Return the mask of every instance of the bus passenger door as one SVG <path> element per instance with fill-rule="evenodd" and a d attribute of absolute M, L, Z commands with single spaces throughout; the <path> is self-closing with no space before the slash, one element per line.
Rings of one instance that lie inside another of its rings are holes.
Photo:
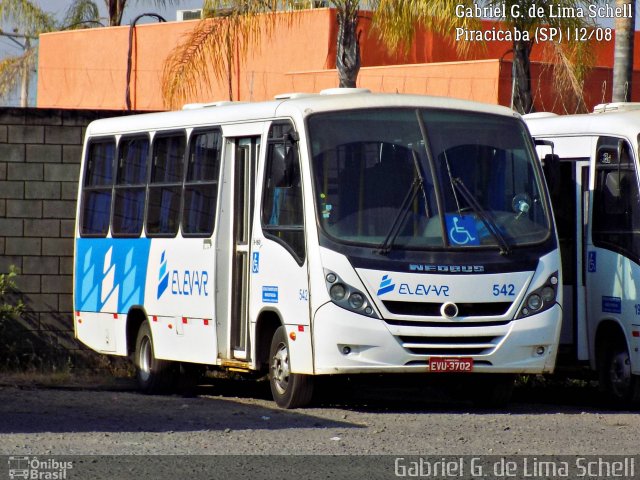
<path fill-rule="evenodd" d="M 589 160 L 581 158 L 562 158 L 546 156 L 544 170 L 551 198 L 559 240 L 562 262 L 563 298 L 563 320 L 560 341 L 561 354 L 570 356 L 566 361 L 584 360 L 588 358 L 586 327 L 585 280 L 586 225 L 588 220 L 589 190 Z"/>
<path fill-rule="evenodd" d="M 248 314 L 250 259 L 251 219 L 253 218 L 255 173 L 260 143 L 260 136 L 226 139 L 220 217 L 217 241 L 217 269 L 216 273 L 217 309 L 220 357 L 224 360 L 248 361 L 250 349 L 248 331 Z"/>
<path fill-rule="evenodd" d="M 256 329 L 260 328 L 257 322 L 260 317 L 278 321 L 286 330 L 288 349 L 286 356 L 292 373 L 313 374 L 309 303 L 309 283 L 307 264 L 303 186 L 300 156 L 299 137 L 291 121 L 277 121 L 270 125 L 264 151 L 264 164 L 260 167 L 259 178 L 261 186 L 259 210 L 256 214 L 252 243 L 251 288 L 251 319 L 256 322 Z M 259 337 L 260 347 L 265 348 L 265 337 Z M 266 340 L 269 345 L 273 337 Z"/>

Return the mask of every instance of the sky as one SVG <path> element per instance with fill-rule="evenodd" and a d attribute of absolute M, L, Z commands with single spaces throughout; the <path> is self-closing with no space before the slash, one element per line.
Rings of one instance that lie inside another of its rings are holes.
<path fill-rule="evenodd" d="M 158 7 L 153 0 L 129 0 L 124 13 L 122 25 L 127 25 L 136 17 L 143 13 L 156 13 L 162 16 L 168 21 L 176 21 L 176 10 L 181 9 L 188 9 L 201 8 L 203 4 L 203 0 L 186 0 L 174 1 L 172 5 L 168 5 L 164 7 Z M 55 14 L 57 18 L 62 19 L 67 9 L 71 2 L 70 0 L 31 0 L 36 4 L 41 7 L 44 11 Z M 5 37 L 0 36 L 0 59 L 10 55 L 19 55 L 22 51 L 14 42 Z M 6 100 L 1 102 L 0 105 L 16 105 L 19 103 L 17 93 Z M 94 0 L 100 10 L 100 16 L 106 18 L 106 8 L 103 0 Z M 14 28 L 9 24 L 2 24 L 0 28 L 6 31 L 11 32 Z M 150 18 L 141 20 L 142 23 L 151 21 L 156 22 Z M 34 94 L 31 95 L 31 102 L 33 102 Z M 105 19 L 103 23 L 107 23 Z"/>

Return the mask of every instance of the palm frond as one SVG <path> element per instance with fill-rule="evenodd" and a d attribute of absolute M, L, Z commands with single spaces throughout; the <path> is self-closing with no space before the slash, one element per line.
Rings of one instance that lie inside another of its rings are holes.
<path fill-rule="evenodd" d="M 5 98 L 12 93 L 22 80 L 24 75 L 28 75 L 35 67 L 36 61 L 36 48 L 31 48 L 22 55 L 18 56 L 13 56 L 5 58 L 0 61 L 0 98 Z"/>
<path fill-rule="evenodd" d="M 210 93 L 211 75 L 218 81 L 230 81 L 233 65 L 246 59 L 249 49 L 252 48 L 254 53 L 262 35 L 271 36 L 276 28 L 284 28 L 294 20 L 293 16 L 274 13 L 283 8 L 293 10 L 297 2 L 293 0 L 205 0 L 203 7 L 206 18 L 198 23 L 192 31 L 183 37 L 182 41 L 169 55 L 165 63 L 162 79 L 162 91 L 165 104 L 168 108 L 174 108 L 203 94 Z M 232 99 L 231 87 L 228 99 Z"/>
<path fill-rule="evenodd" d="M 481 24 L 480 19 L 470 16 L 464 16 L 460 17 L 455 14 L 455 9 L 458 4 L 466 6 L 473 6 L 473 0 L 462 0 L 455 2 L 448 0 L 371 0 L 367 2 L 372 6 L 374 12 L 373 19 L 373 25 L 385 45 L 391 50 L 406 50 L 415 37 L 418 28 L 422 27 L 441 35 L 453 43 L 453 33 L 458 27 L 468 30 L 479 29 Z M 461 41 L 454 44 L 460 55 L 466 55 L 470 48 L 470 42 Z"/>
<path fill-rule="evenodd" d="M 13 27 L 28 35 L 36 35 L 40 33 L 56 30 L 56 22 L 54 16 L 46 12 L 31 1 L 27 0 L 2 0 L 0 3 L 0 20 L 6 23 L 10 23 Z"/>
<path fill-rule="evenodd" d="M 584 85 L 586 77 L 595 60 L 595 56 L 593 50 L 587 42 L 573 42 L 571 43 L 550 43 L 545 54 L 551 66 L 553 74 L 554 87 L 561 96 L 566 99 L 565 106 L 566 113 L 585 113 L 587 109 L 584 93 Z"/>
<path fill-rule="evenodd" d="M 100 16 L 99 9 L 93 0 L 75 0 L 69 7 L 66 12 L 62 25 L 63 30 L 70 29 L 85 28 L 95 26 L 99 24 Z"/>

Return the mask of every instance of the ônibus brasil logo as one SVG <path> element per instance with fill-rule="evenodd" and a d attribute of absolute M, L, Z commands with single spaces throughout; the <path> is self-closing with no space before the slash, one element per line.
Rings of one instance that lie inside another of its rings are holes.
<path fill-rule="evenodd" d="M 377 294 L 379 296 L 393 291 L 395 287 L 395 285 L 389 275 L 384 275 L 381 280 Z"/>

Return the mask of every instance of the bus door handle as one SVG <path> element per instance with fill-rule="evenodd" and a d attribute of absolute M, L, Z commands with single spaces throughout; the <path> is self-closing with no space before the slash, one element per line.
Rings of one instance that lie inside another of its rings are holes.
<path fill-rule="evenodd" d="M 236 243 L 235 249 L 236 253 L 241 253 L 248 254 L 249 252 L 249 244 L 247 243 L 238 243 L 237 245 Z"/>

